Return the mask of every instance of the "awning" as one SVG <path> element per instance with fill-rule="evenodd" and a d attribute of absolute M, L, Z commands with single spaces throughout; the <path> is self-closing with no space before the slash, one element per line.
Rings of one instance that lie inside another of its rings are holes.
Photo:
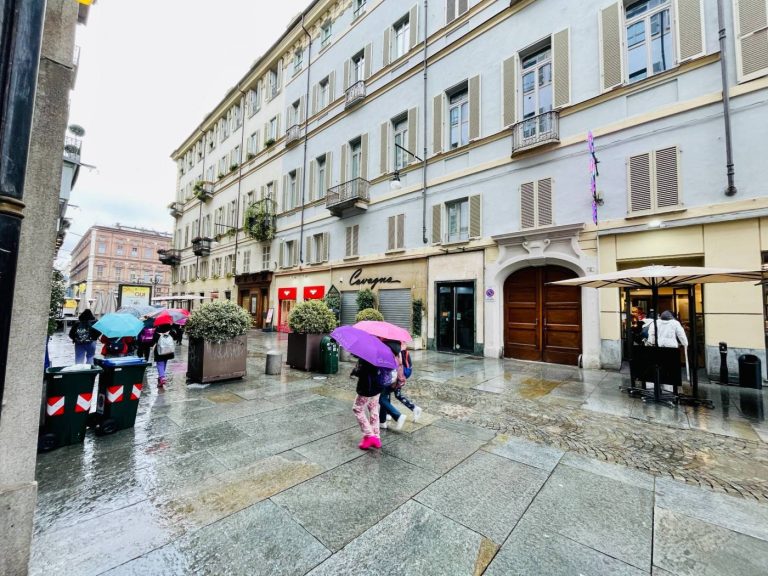
<path fill-rule="evenodd" d="M 303 288 L 303 294 L 304 300 L 320 299 L 324 298 L 325 294 L 325 286 L 308 286 Z"/>

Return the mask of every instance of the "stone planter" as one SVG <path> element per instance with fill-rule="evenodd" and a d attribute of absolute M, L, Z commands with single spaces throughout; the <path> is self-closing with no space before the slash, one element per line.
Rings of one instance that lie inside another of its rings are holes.
<path fill-rule="evenodd" d="M 307 371 L 316 371 L 320 369 L 320 342 L 325 334 L 312 334 L 296 333 L 290 332 L 288 336 L 287 363 L 291 367 Z"/>
<path fill-rule="evenodd" d="M 198 339 L 190 339 L 188 349 L 188 358 L 187 379 L 194 382 L 206 383 L 225 380 L 238 379 L 246 376 L 247 346 L 247 336 L 243 335 L 221 343 L 214 343 Z"/>

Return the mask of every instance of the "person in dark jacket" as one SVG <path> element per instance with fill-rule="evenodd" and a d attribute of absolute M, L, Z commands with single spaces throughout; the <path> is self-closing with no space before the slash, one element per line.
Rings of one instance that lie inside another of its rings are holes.
<path fill-rule="evenodd" d="M 155 347 L 154 356 L 158 373 L 158 388 L 162 388 L 167 384 L 166 373 L 167 362 L 175 357 L 174 351 L 175 347 L 175 343 L 171 335 L 172 325 L 169 323 L 156 326 L 153 338 L 153 343 Z"/>
<path fill-rule="evenodd" d="M 357 376 L 358 380 L 356 389 L 357 396 L 353 405 L 353 411 L 363 434 L 363 438 L 359 445 L 359 449 L 366 450 L 373 447 L 381 448 L 379 421 L 379 397 L 381 390 L 377 368 L 364 360 L 360 359 L 351 374 L 351 378 Z M 368 415 L 365 414 L 368 409 Z"/>
<path fill-rule="evenodd" d="M 78 321 L 73 324 L 69 332 L 69 338 L 73 341 L 75 348 L 75 364 L 79 364 L 83 363 L 92 364 L 96 349 L 97 342 L 100 335 L 98 331 L 93 329 L 96 319 L 90 309 L 86 309 L 78 316 Z"/>

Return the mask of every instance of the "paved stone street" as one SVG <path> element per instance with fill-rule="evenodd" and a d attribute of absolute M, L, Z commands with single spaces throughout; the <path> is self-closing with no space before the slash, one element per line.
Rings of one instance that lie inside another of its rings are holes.
<path fill-rule="evenodd" d="M 348 376 L 351 365 L 342 363 L 339 375 L 327 378 L 286 369 L 280 377 L 264 377 L 264 351 L 286 346 L 279 335 L 253 332 L 249 338 L 249 377 L 242 381 L 202 387 L 184 385 L 186 347 L 179 348 L 169 389 L 157 393 L 154 369 L 148 372 L 135 428 L 98 439 L 89 432 L 84 443 L 38 456 L 39 498 L 31 574 L 302 574 L 591 575 L 763 575 L 768 560 L 768 427 L 762 417 L 765 402 L 760 392 L 707 384 L 701 390 L 715 401 L 715 410 L 649 406 L 618 391 L 626 378 L 618 373 L 422 352 L 414 352 L 415 372 L 407 387 L 408 395 L 425 410 L 419 424 L 409 420 L 402 432 L 383 431 L 382 450 L 363 453 L 356 447 L 360 434 L 350 409 L 355 384 Z M 73 350 L 57 335 L 52 354 L 55 366 L 69 363 Z"/>

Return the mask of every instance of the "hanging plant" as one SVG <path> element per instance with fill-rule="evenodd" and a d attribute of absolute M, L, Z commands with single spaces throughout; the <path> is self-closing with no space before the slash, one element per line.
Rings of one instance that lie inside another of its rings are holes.
<path fill-rule="evenodd" d="M 421 336 L 422 328 L 422 323 L 423 301 L 420 299 L 414 299 L 412 302 L 412 334 L 415 336 Z"/>
<path fill-rule="evenodd" d="M 275 228 L 273 216 L 266 201 L 251 203 L 245 211 L 244 220 L 244 227 L 248 235 L 258 241 L 272 241 L 275 237 Z"/>
<path fill-rule="evenodd" d="M 265 141 L 265 146 L 268 148 L 274 145 L 276 141 L 272 138 L 270 138 Z"/>

